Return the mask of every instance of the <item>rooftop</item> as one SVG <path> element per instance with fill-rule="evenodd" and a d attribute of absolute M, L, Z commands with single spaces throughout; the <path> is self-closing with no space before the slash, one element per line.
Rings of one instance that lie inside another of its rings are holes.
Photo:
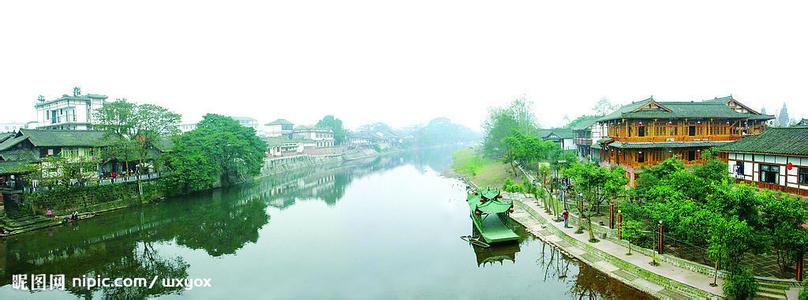
<path fill-rule="evenodd" d="M 599 119 L 598 121 L 603 121 L 623 119 L 663 119 L 686 118 L 707 118 L 740 119 L 767 120 L 773 119 L 774 115 L 767 115 L 761 114 L 747 107 L 730 96 L 717 98 L 700 101 L 679 102 L 657 101 L 651 97 L 641 101 L 631 103 L 623 106 L 616 111 L 609 114 Z M 739 112 L 732 108 L 731 105 L 741 108 L 748 112 Z"/>
<path fill-rule="evenodd" d="M 574 138 L 574 134 L 573 129 L 569 128 L 554 128 L 550 129 L 538 129 L 538 136 L 541 138 L 546 139 L 550 138 L 551 139 L 556 137 L 562 139 L 570 139 Z"/>
<path fill-rule="evenodd" d="M 806 156 L 808 156 L 808 127 L 779 127 L 777 128 L 769 128 L 762 133 L 757 135 L 749 136 L 737 141 L 719 148 L 720 151 L 727 152 L 756 153 Z"/>
<path fill-rule="evenodd" d="M 34 107 L 41 107 L 41 106 L 61 101 L 70 100 L 82 101 L 86 101 L 96 99 L 101 100 L 105 100 L 108 98 L 106 95 L 94 94 L 86 94 L 82 95 L 80 89 L 74 87 L 73 95 L 64 94 L 60 97 L 55 99 L 49 100 L 45 100 L 41 95 Z"/>
<path fill-rule="evenodd" d="M 293 123 L 285 119 L 276 119 L 276 120 L 266 124 L 267 126 L 276 125 L 293 125 Z"/>
<path fill-rule="evenodd" d="M 29 140 L 34 146 L 41 147 L 79 147 L 83 146 L 88 147 L 98 147 L 107 145 L 109 140 L 103 131 L 66 130 L 21 129 L 14 137 L 6 140 L 0 144 L 0 151 L 5 150 L 25 140 Z"/>

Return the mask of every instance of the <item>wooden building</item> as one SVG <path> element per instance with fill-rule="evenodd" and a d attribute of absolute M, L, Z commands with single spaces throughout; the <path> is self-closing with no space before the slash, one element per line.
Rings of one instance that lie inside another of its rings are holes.
<path fill-rule="evenodd" d="M 603 134 L 606 138 L 599 140 L 600 151 L 599 156 L 602 163 L 623 166 L 626 170 L 632 186 L 636 173 L 644 166 L 650 166 L 673 156 L 678 156 L 687 163 L 699 161 L 702 150 L 723 145 L 749 135 L 759 134 L 765 129 L 767 120 L 774 119 L 773 115 L 764 115 L 740 103 L 731 96 L 700 101 L 676 102 L 666 102 L 656 101 L 653 97 L 626 105 L 614 112 L 599 119 L 600 126 L 605 129 Z"/>
<path fill-rule="evenodd" d="M 718 149 L 727 160 L 730 175 L 738 180 L 754 184 L 760 187 L 799 195 L 808 196 L 808 127 L 787 127 L 785 128 L 772 128 L 759 135 L 746 137 L 736 142 L 725 145 Z"/>

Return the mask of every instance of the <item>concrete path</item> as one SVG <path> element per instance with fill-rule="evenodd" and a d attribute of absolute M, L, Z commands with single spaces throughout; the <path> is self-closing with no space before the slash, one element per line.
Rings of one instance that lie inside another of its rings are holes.
<path fill-rule="evenodd" d="M 579 259 L 612 277 L 659 298 L 674 299 L 686 299 L 696 297 L 702 298 L 706 297 L 717 298 L 723 297 L 723 280 L 719 278 L 715 287 L 710 286 L 714 277 L 677 267 L 663 262 L 657 266 L 650 265 L 652 258 L 637 252 L 627 256 L 628 248 L 602 238 L 597 244 L 588 242 L 588 233 L 575 234 L 575 228 L 563 228 L 563 222 L 552 222 L 553 217 L 548 214 L 533 201 L 520 201 L 526 208 L 517 207 L 517 211 L 512 214 L 512 218 L 526 227 L 529 231 L 543 240 L 558 247 L 564 252 Z M 628 264 L 623 267 L 616 266 L 616 259 Z M 569 238 L 573 239 L 571 244 Z M 530 213 L 525 209 L 530 209 Z"/>

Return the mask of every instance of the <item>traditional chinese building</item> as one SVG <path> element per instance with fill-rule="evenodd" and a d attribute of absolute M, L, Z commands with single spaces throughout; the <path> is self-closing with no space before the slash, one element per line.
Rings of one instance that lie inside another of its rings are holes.
<path fill-rule="evenodd" d="M 698 161 L 704 149 L 723 145 L 749 135 L 760 134 L 766 127 L 766 122 L 775 116 L 762 114 L 737 101 L 731 96 L 700 101 L 678 102 L 656 101 L 653 97 L 626 105 L 614 112 L 603 117 L 598 120 L 605 138 L 599 141 L 599 156 L 602 163 L 623 166 L 627 171 L 631 186 L 634 182 L 635 176 L 642 166 L 650 166 L 673 156 L 678 156 L 688 164 Z"/>
<path fill-rule="evenodd" d="M 799 195 L 808 196 L 808 127 L 785 127 L 783 128 L 771 128 L 758 135 L 746 137 L 738 141 L 723 146 L 718 149 L 727 161 L 730 175 L 740 181 L 752 183 L 760 187 L 774 190 L 778 190 Z"/>
<path fill-rule="evenodd" d="M 572 128 L 554 128 L 552 129 L 539 129 L 538 135 L 541 139 L 558 143 L 562 150 L 576 150 L 576 146 L 574 142 L 575 135 Z"/>

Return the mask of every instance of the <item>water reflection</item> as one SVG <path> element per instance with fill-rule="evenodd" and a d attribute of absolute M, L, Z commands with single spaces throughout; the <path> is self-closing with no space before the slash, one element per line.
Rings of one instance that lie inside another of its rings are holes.
<path fill-rule="evenodd" d="M 174 294 L 199 298 L 247 297 L 263 293 L 274 298 L 377 298 L 382 296 L 436 298 L 494 298 L 504 292 L 511 297 L 532 297 L 541 296 L 638 298 L 644 295 L 610 280 L 602 274 L 568 259 L 518 227 L 516 231 L 521 237 L 518 243 L 488 248 L 473 247 L 458 239 L 470 229 L 464 188 L 455 181 L 439 177 L 436 173 L 450 166 L 452 148 L 411 152 L 351 162 L 324 170 L 303 170 L 267 177 L 239 187 L 167 201 L 156 205 L 119 211 L 68 225 L 11 237 L 0 241 L 0 295 L 26 296 L 18 291 L 10 291 L 11 274 L 65 274 L 65 278 L 97 277 L 193 278 L 213 276 L 215 285 L 213 289 L 186 291 L 179 287 L 130 288 L 126 289 L 102 288 L 85 289 L 68 286 L 66 297 L 137 299 Z M 473 289 L 477 282 L 502 280 L 503 290 L 478 292 Z M 457 201 L 446 200 L 457 195 Z"/>

